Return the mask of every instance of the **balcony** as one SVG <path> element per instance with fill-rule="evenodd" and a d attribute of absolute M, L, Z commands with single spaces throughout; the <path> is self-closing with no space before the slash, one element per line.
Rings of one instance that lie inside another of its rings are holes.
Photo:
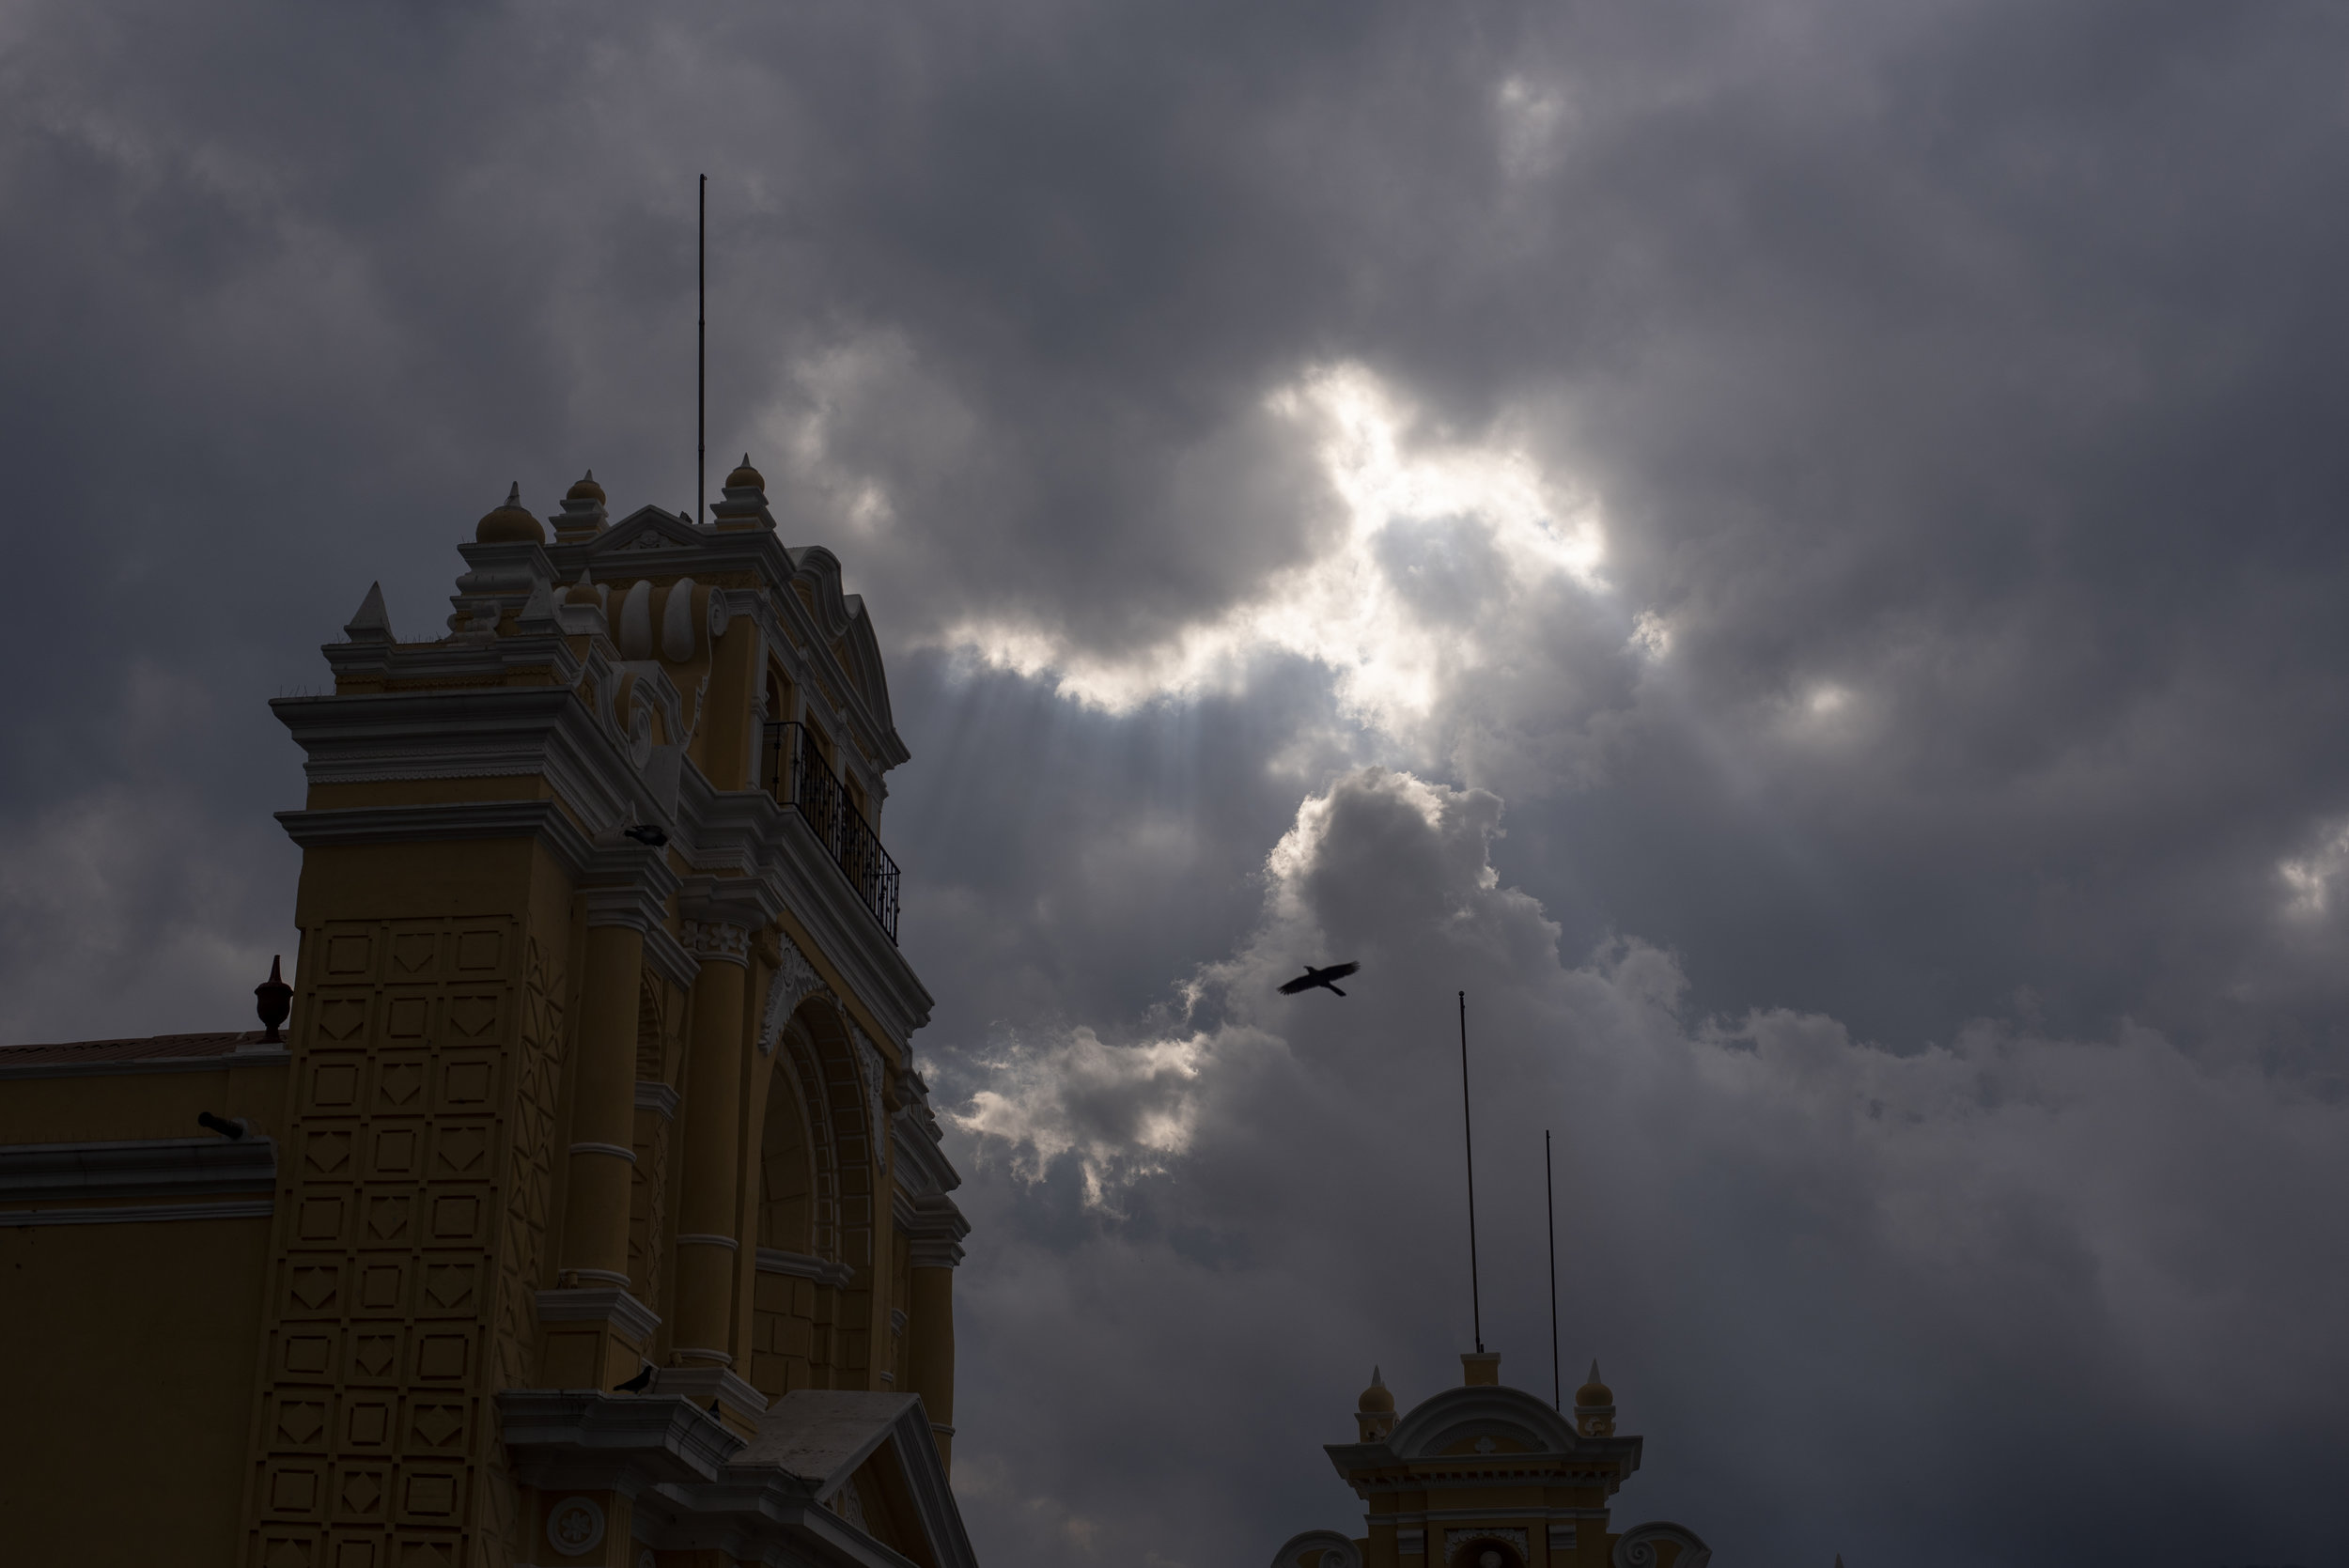
<path fill-rule="evenodd" d="M 855 810 L 805 725 L 795 722 L 766 722 L 759 777 L 780 804 L 796 807 L 893 944 L 898 942 L 899 871 L 866 820 Z"/>

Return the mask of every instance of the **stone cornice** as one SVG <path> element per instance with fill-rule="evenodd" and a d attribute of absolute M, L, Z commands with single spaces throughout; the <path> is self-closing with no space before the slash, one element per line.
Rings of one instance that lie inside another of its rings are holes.
<path fill-rule="evenodd" d="M 819 1284 L 839 1288 L 853 1282 L 854 1271 L 849 1265 L 833 1261 L 764 1247 L 756 1249 L 755 1265 L 757 1272 L 803 1279 Z"/>
<path fill-rule="evenodd" d="M 579 876 L 579 889 L 585 902 L 588 925 L 623 925 L 646 933 L 666 924 L 669 899 L 678 891 L 680 881 L 661 849 L 625 841 L 597 846 Z"/>
<path fill-rule="evenodd" d="M 554 801 L 543 800 L 286 811 L 274 815 L 292 840 L 303 848 L 330 845 L 391 844 L 533 837 L 552 852 L 571 876 L 582 876 L 596 851 L 587 838 Z"/>
<path fill-rule="evenodd" d="M 266 1136 L 233 1140 L 209 1136 L 201 1138 L 0 1145 L 0 1202 L 29 1203 L 164 1196 L 179 1198 L 273 1191 L 277 1166 L 276 1143 Z"/>
<path fill-rule="evenodd" d="M 718 1421 L 683 1398 L 625 1395 L 594 1390 L 505 1389 L 496 1395 L 504 1438 L 512 1453 L 518 1477 L 526 1484 L 583 1490 L 610 1488 L 631 1498 L 652 1484 L 712 1481 L 744 1443 Z"/>
<path fill-rule="evenodd" d="M 632 758 L 595 713 L 567 686 L 477 687 L 275 699 L 271 706 L 306 753 L 305 775 L 312 785 L 484 777 L 541 776 L 595 837 L 633 822 L 674 827 L 674 800 L 662 801 L 643 769 L 653 757 Z"/>
<path fill-rule="evenodd" d="M 623 1287 L 543 1290 L 536 1294 L 537 1315 L 539 1322 L 590 1322 L 610 1324 L 641 1343 L 648 1343 L 661 1322 L 660 1316 Z"/>
<path fill-rule="evenodd" d="M 940 1138 L 915 1106 L 908 1105 L 890 1117 L 891 1131 L 896 1157 L 897 1181 L 913 1194 L 950 1192 L 960 1186 L 960 1177 L 941 1149 Z"/>

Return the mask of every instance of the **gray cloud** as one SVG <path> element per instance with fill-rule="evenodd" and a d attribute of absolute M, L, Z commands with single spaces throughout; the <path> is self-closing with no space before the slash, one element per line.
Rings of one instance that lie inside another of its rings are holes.
<path fill-rule="evenodd" d="M 1579 1309 L 1655 1440 L 1641 1493 L 1760 1561 L 1966 1555 L 1952 1499 L 1983 1488 L 2015 1499 L 1999 1555 L 2319 1558 L 2341 1539 L 2315 1501 L 2342 1450 L 2339 1366 L 2301 1313 L 2339 1275 L 2317 1213 L 2342 1090 L 2343 619 L 2339 19 L 2326 11 L 2139 5 L 1165 8 L 21 8 L 0 25 L 0 367 L 14 570 L 0 882 L 0 1019 L 15 1038 L 229 1025 L 289 929 L 293 853 L 266 819 L 302 786 L 263 699 L 324 678 L 314 654 L 379 576 L 403 634 L 433 630 L 470 523 L 515 477 L 540 508 L 589 464 L 621 503 L 690 504 L 692 176 L 712 174 L 712 450 L 757 458 L 796 537 L 835 547 L 886 640 L 910 743 L 882 828 L 910 872 L 907 946 L 942 1002 L 924 1047 L 957 1094 L 1063 1133 L 966 1142 L 982 1227 L 968 1281 L 965 1479 L 983 1547 L 1023 1561 L 1206 1560 L 1346 1514 L 1315 1453 L 1373 1358 L 1424 1392 L 1459 1346 L 1449 1157 L 1415 1073 L 1454 988 L 1492 999 L 1498 1234 L 1525 1236 L 1533 1114 L 1569 1120 L 1588 1272 L 1642 1289 Z M 1262 988 L 1311 937 L 1360 944 L 1385 1000 L 1344 1013 L 1268 1015 Z M 2174 1482 L 2182 1432 L 2224 1433 L 2241 1464 L 2221 1488 Z M 2188 1495 L 2231 1499 L 2161 1542 L 2130 1533 Z M 1267 865 L 1304 803 L 1327 816 L 1305 862 Z M 1336 377 L 1380 411 L 1351 427 L 1313 393 Z M 1501 1300 L 1532 1302 L 1522 1249 L 1496 1255 Z M 1230 1506 L 1169 1514 L 1166 1474 Z M 1756 1467 L 1755 1451 L 1824 1455 L 1800 1476 Z M 1512 1370 L 1538 1326 L 1501 1308 Z M 2025 1442 L 2044 1473 L 1985 1468 Z"/>

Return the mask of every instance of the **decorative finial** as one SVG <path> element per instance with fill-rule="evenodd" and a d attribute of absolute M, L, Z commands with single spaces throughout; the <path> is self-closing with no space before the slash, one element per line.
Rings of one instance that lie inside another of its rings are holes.
<path fill-rule="evenodd" d="M 288 1017 L 293 987 L 282 981 L 281 965 L 282 955 L 273 955 L 272 970 L 269 979 L 256 987 L 257 1014 L 264 1028 L 261 1044 L 284 1044 L 280 1029 Z"/>
<path fill-rule="evenodd" d="M 1589 1376 L 1586 1381 L 1591 1384 L 1598 1384 L 1602 1382 L 1598 1363 L 1595 1358 L 1591 1365 Z"/>
<path fill-rule="evenodd" d="M 1384 1387 L 1383 1380 L 1379 1367 L 1375 1363 L 1372 1386 L 1377 1387 Z"/>
<path fill-rule="evenodd" d="M 520 506 L 519 484 L 518 480 L 510 484 L 509 494 L 505 504 L 509 506 Z"/>
<path fill-rule="evenodd" d="M 388 642 L 392 640 L 392 631 L 379 581 L 373 583 L 358 610 L 344 629 L 348 642 Z"/>

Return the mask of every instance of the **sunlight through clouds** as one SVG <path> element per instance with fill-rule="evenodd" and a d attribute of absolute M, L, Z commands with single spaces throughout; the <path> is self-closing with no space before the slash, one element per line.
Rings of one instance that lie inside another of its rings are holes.
<path fill-rule="evenodd" d="M 1053 628 L 973 620 L 952 629 L 945 641 L 986 664 L 1052 681 L 1062 694 L 1111 712 L 1125 712 L 1155 698 L 1237 689 L 1258 657 L 1283 654 L 1307 659 L 1333 672 L 1341 703 L 1351 717 L 1394 735 L 1412 732 L 1462 680 L 1505 660 L 1523 641 L 1548 593 L 1562 584 L 1602 594 L 1605 536 L 1596 501 L 1510 445 L 1447 442 L 1418 436 L 1418 410 L 1367 368 L 1347 365 L 1314 370 L 1267 398 L 1265 411 L 1312 445 L 1345 519 L 1314 558 L 1269 577 L 1260 593 L 1133 656 L 1101 658 L 1073 645 Z"/>

